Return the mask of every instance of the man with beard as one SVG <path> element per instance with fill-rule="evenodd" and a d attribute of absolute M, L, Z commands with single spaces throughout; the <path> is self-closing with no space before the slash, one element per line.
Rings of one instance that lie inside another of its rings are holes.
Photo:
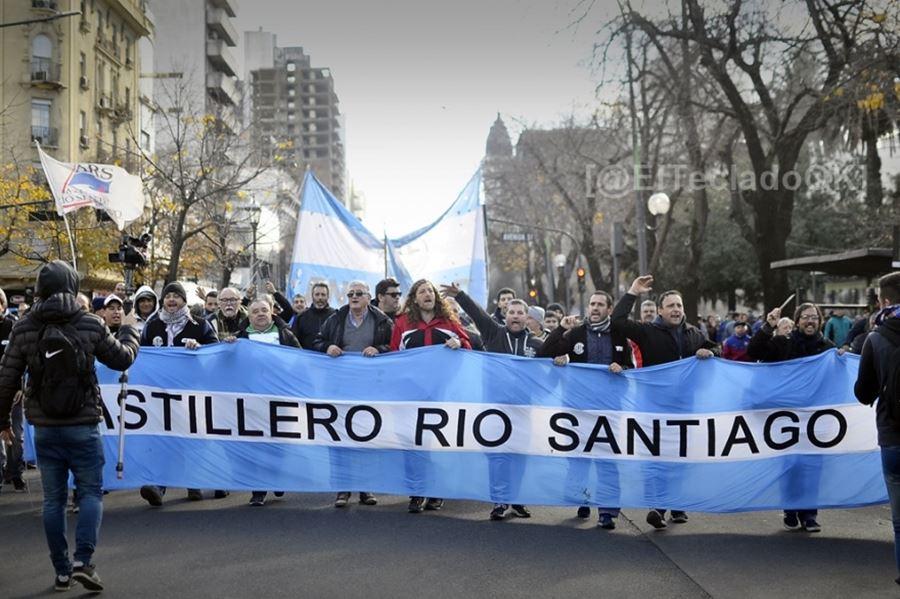
<path fill-rule="evenodd" d="M 329 306 L 330 289 L 327 283 L 321 282 L 313 284 L 311 295 L 313 304 L 296 318 L 292 327 L 292 331 L 303 349 L 313 350 L 316 338 L 319 333 L 324 321 L 336 311 Z"/>
<path fill-rule="evenodd" d="M 766 317 L 766 322 L 751 339 L 747 348 L 747 355 L 751 360 L 765 362 L 776 362 L 816 355 L 836 346 L 820 333 L 823 320 L 822 312 L 817 305 L 810 303 L 801 303 L 794 314 L 795 328 L 786 336 L 774 335 L 774 331 L 781 317 L 781 308 L 774 308 Z M 803 530 L 810 533 L 821 532 L 821 527 L 817 520 L 817 509 L 789 509 L 784 511 L 783 524 L 787 530 Z M 788 487 L 800 483 L 799 479 L 803 477 L 809 482 L 814 479 L 818 480 L 819 472 L 803 472 L 781 478 Z"/>
<path fill-rule="evenodd" d="M 453 298 L 472 320 L 481 335 L 485 351 L 495 353 L 531 357 L 535 357 L 543 344 L 525 327 L 528 316 L 528 306 L 523 300 L 511 299 L 506 303 L 505 324 L 499 324 L 472 299 L 454 283 L 450 285 L 442 285 L 441 290 L 444 295 Z M 527 519 L 532 515 L 525 505 L 519 504 L 494 503 L 490 516 L 490 520 L 503 520 L 507 510 L 511 507 L 514 515 Z M 490 460 L 491 469 L 504 467 L 505 459 L 501 457 L 499 463 Z M 497 472 L 498 478 L 511 479 L 508 472 Z"/>
<path fill-rule="evenodd" d="M 643 367 L 668 363 L 695 356 L 699 359 L 707 359 L 713 356 L 717 348 L 701 331 L 686 322 L 681 292 L 673 290 L 663 292 L 658 299 L 658 315 L 651 323 L 637 323 L 628 318 L 639 295 L 652 291 L 653 275 L 645 275 L 635 279 L 629 290 L 617 303 L 611 316 L 612 330 L 615 334 L 621 333 L 636 343 L 641 352 Z M 666 509 L 657 508 L 648 512 L 647 522 L 656 529 L 663 529 L 667 527 L 665 519 Z M 685 511 L 672 510 L 671 519 L 673 523 L 684 523 L 689 519 Z"/>
<path fill-rule="evenodd" d="M 612 332 L 610 313 L 612 298 L 607 292 L 598 290 L 589 297 L 587 320 L 579 325 L 577 317 L 567 316 L 560 321 L 560 326 L 551 333 L 544 343 L 539 354 L 540 357 L 552 357 L 556 365 L 563 365 L 568 362 L 606 365 L 610 372 L 617 374 L 631 365 L 631 353 L 628 341 L 623 332 Z M 609 530 L 615 529 L 615 521 L 621 510 L 617 507 L 598 507 L 598 527 Z M 577 517 L 585 519 L 590 516 L 590 507 L 583 505 L 577 511 Z M 602 481 L 611 475 L 617 475 L 617 472 L 601 472 L 598 478 Z M 582 460 L 577 460 L 574 469 L 576 473 L 582 465 Z"/>
<path fill-rule="evenodd" d="M 391 276 L 378 282 L 375 289 L 376 302 L 373 302 L 383 313 L 390 317 L 392 321 L 396 319 L 399 313 L 401 293 L 398 281 Z"/>
<path fill-rule="evenodd" d="M 370 297 L 368 285 L 361 281 L 353 281 L 348 286 L 347 295 L 348 303 L 332 314 L 324 323 L 314 345 L 315 350 L 337 358 L 348 352 L 359 353 L 366 357 L 373 357 L 381 353 L 389 353 L 393 325 L 393 321 L 379 309 L 370 305 Z M 359 503 L 365 505 L 377 505 L 377 499 L 372 492 L 359 492 Z M 352 492 L 337 492 L 334 506 L 337 508 L 346 507 Z"/>
<path fill-rule="evenodd" d="M 192 318 L 187 303 L 187 295 L 182 283 L 172 282 L 165 286 L 162 293 L 162 308 L 152 317 L 146 323 L 141 334 L 141 346 L 196 349 L 203 345 L 217 343 L 218 338 L 214 329 L 206 320 Z M 167 488 L 150 484 L 141 487 L 140 494 L 151 506 L 160 507 Z M 204 499 L 199 489 L 188 489 L 188 499 L 195 501 Z M 223 498 L 228 495 L 227 491 L 215 490 L 215 498 Z"/>
<path fill-rule="evenodd" d="M 431 281 L 420 279 L 411 286 L 402 314 L 396 319 L 391 340 L 391 350 L 396 351 L 441 344 L 455 350 L 460 348 L 471 349 L 467 333 L 461 324 L 458 316 L 440 296 L 436 287 Z M 443 499 L 418 496 L 411 496 L 408 508 L 408 512 L 417 514 L 425 510 L 440 510 L 443 506 Z M 417 471 L 422 459 L 417 452 L 406 452 L 408 468 Z"/>
<path fill-rule="evenodd" d="M 239 292 L 235 289 L 231 287 L 226 287 L 219 292 L 218 297 L 218 309 L 206 319 L 215 330 L 217 335 L 220 339 L 234 335 L 241 330 L 241 325 L 246 319 L 248 315 L 247 309 L 241 305 L 241 298 Z"/>

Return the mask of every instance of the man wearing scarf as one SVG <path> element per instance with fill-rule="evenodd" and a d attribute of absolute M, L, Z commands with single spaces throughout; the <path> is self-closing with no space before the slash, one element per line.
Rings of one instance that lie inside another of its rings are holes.
<path fill-rule="evenodd" d="M 712 342 L 698 329 L 685 321 L 683 302 L 680 292 L 673 290 L 663 292 L 658 299 L 658 316 L 649 323 L 638 323 L 628 318 L 639 294 L 652 292 L 653 275 L 645 275 L 635 279 L 629 290 L 616 305 L 611 316 L 613 332 L 622 333 L 637 344 L 641 352 L 643 366 L 650 366 L 668 363 L 695 356 L 699 359 L 711 358 L 718 351 L 716 344 Z M 666 529 L 665 509 L 656 508 L 647 513 L 647 522 L 656 529 Z M 688 519 L 687 513 L 680 510 L 672 510 L 671 519 L 673 523 L 685 523 Z"/>
<path fill-rule="evenodd" d="M 589 298 L 587 321 L 579 325 L 575 316 L 567 316 L 561 319 L 559 326 L 550 333 L 539 353 L 539 357 L 553 357 L 555 364 L 562 366 L 569 362 L 607 365 L 611 373 L 619 373 L 632 366 L 632 357 L 631 348 L 625 335 L 621 332 L 612 330 L 610 312 L 612 301 L 611 294 L 597 289 Z M 621 510 L 617 507 L 598 507 L 598 527 L 612 531 L 616 526 L 615 521 Z M 577 512 L 578 518 L 587 519 L 590 515 L 590 506 L 582 505 Z M 571 474 L 587 474 L 580 471 L 584 460 L 576 460 L 570 470 Z M 617 475 L 617 472 L 599 472 L 598 480 L 606 480 L 610 476 Z"/>
<path fill-rule="evenodd" d="M 900 346 L 900 271 L 883 276 L 879 281 L 879 300 L 881 309 L 874 318 L 875 327 L 864 342 L 854 391 L 859 402 L 865 405 L 876 405 L 876 420 L 878 443 L 881 449 L 883 472 L 890 502 L 894 532 L 895 560 L 898 574 L 900 571 L 900 416 L 897 397 L 880 396 L 898 364 L 893 363 L 895 353 Z M 900 585 L 900 576 L 894 581 Z"/>
<path fill-rule="evenodd" d="M 141 334 L 141 346 L 196 349 L 203 345 L 219 342 L 216 332 L 208 322 L 202 319 L 196 320 L 191 316 L 184 287 L 179 282 L 172 282 L 165 286 L 162 293 L 162 306 L 157 313 L 147 321 Z M 152 506 L 161 506 L 166 487 L 145 484 L 140 491 L 141 496 Z M 200 489 L 188 489 L 188 499 L 197 501 L 203 498 Z M 224 498 L 229 494 L 225 491 L 215 490 L 215 498 Z"/>
<path fill-rule="evenodd" d="M 816 355 L 835 347 L 833 343 L 822 335 L 821 330 L 823 316 L 818 306 L 812 303 L 800 303 L 794 315 L 795 328 L 787 336 L 773 335 L 781 317 L 781 308 L 776 308 L 767 315 L 766 322 L 752 338 L 748 346 L 748 356 L 753 360 L 764 362 L 776 362 Z M 802 530 L 813 533 L 822 531 L 817 519 L 817 509 L 802 509 L 800 510 L 785 510 L 783 520 L 784 527 L 789 530 Z M 801 474 L 783 477 L 784 484 L 788 486 L 798 484 Z M 818 473 L 801 473 L 811 485 L 811 477 L 818 478 Z"/>

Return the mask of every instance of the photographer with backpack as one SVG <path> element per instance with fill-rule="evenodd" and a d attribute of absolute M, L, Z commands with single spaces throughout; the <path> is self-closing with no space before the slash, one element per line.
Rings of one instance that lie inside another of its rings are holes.
<path fill-rule="evenodd" d="M 881 309 L 874 318 L 875 328 L 867 337 L 863 346 L 854 392 L 859 402 L 865 405 L 876 405 L 876 420 L 878 443 L 881 449 L 883 473 L 890 501 L 894 533 L 896 566 L 900 574 L 900 271 L 883 276 L 879 281 L 879 300 Z M 900 585 L 900 576 L 894 580 Z"/>
<path fill-rule="evenodd" d="M 15 438 L 10 425 L 10 410 L 23 373 L 28 373 L 25 389 L 25 416 L 34 426 L 34 439 L 43 488 L 43 523 L 56 575 L 55 589 L 60 591 L 69 589 L 73 580 L 79 582 L 90 592 L 104 589 L 91 560 L 96 546 L 102 514 L 102 473 L 104 462 L 103 445 L 98 425 L 102 419 L 101 396 L 95 369 L 95 358 L 112 369 L 125 370 L 133 363 L 138 351 L 138 335 L 132 327 L 123 324 L 116 339 L 98 316 L 85 312 L 77 300 L 79 281 L 77 272 L 65 262 L 53 261 L 39 270 L 35 287 L 36 303 L 14 326 L 0 365 L 0 437 L 8 444 Z M 66 536 L 66 502 L 69 471 L 73 474 L 79 497 L 80 510 L 76 532 L 74 562 L 70 561 Z"/>

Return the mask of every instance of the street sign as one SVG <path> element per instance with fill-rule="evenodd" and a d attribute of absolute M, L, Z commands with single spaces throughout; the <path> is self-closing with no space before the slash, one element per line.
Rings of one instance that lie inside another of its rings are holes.
<path fill-rule="evenodd" d="M 501 237 L 503 242 L 532 242 L 534 238 L 532 233 L 518 232 L 504 232 Z"/>

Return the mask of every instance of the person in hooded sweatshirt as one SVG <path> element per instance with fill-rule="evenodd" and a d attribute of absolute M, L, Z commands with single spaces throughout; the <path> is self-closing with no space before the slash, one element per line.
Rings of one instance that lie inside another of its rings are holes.
<path fill-rule="evenodd" d="M 508 300 L 505 305 L 504 324 L 500 324 L 454 283 L 440 286 L 442 294 L 455 299 L 458 304 L 473 321 L 481 336 L 485 352 L 496 353 L 528 357 L 536 357 L 541 348 L 542 342 L 525 326 L 528 315 L 528 305 L 522 300 L 513 298 Z M 525 505 L 519 504 L 494 503 L 489 516 L 491 520 L 504 520 L 507 511 L 511 506 L 513 515 L 527 519 L 532 515 Z M 502 456 L 497 462 L 491 460 L 491 468 L 505 468 L 508 463 Z M 498 478 L 512 478 L 508 472 L 498 472 Z"/>
<path fill-rule="evenodd" d="M 695 356 L 699 359 L 707 359 L 714 356 L 718 349 L 700 330 L 686 322 L 682 297 L 680 291 L 672 290 L 663 292 L 658 299 L 658 316 L 650 323 L 632 321 L 629 316 L 639 295 L 652 291 L 653 275 L 644 275 L 635 279 L 628 291 L 617 303 L 611 316 L 611 325 L 613 334 L 622 333 L 637 344 L 642 356 L 642 363 L 644 367 L 668 363 Z M 656 508 L 648 512 L 646 521 L 657 530 L 667 528 L 665 517 L 666 509 Z M 673 523 L 686 523 L 689 517 L 683 510 L 671 510 L 671 519 Z"/>
<path fill-rule="evenodd" d="M 819 307 L 812 303 L 801 303 L 797 308 L 794 315 L 795 328 L 786 336 L 775 335 L 774 332 L 781 318 L 781 308 L 776 308 L 767 315 L 766 322 L 750 340 L 747 353 L 750 359 L 762 362 L 777 362 L 816 355 L 835 347 L 834 343 L 823 336 L 821 332 L 823 316 Z M 783 520 L 784 527 L 789 530 L 802 530 L 813 533 L 822 531 L 817 519 L 817 509 L 807 508 L 798 510 L 794 509 L 785 510 Z M 785 474 L 782 478 L 783 483 L 789 488 L 799 483 L 801 478 L 810 483 L 819 476 L 819 471 L 809 471 L 799 473 Z"/>
<path fill-rule="evenodd" d="M 151 287 L 144 285 L 138 289 L 133 298 L 134 308 L 135 328 L 141 333 L 147 321 L 154 316 L 158 308 L 158 299 L 156 294 Z"/>
<path fill-rule="evenodd" d="M 30 374 L 25 389 L 25 415 L 35 428 L 34 439 L 43 488 L 43 523 L 55 573 L 54 589 L 58 591 L 70 590 L 73 581 L 77 581 L 88 591 L 101 592 L 103 586 L 92 559 L 96 548 L 102 516 L 102 479 L 104 459 L 103 443 L 98 425 L 102 420 L 102 402 L 94 364 L 95 358 L 113 370 L 125 370 L 131 366 L 139 350 L 137 332 L 131 327 L 123 324 L 117 337 L 113 336 L 100 318 L 83 310 L 76 298 L 79 286 L 78 274 L 69 264 L 57 260 L 44 265 L 38 273 L 35 288 L 37 300 L 32 309 L 14 326 L 0 365 L 0 442 L 11 443 L 16 439 L 10 425 L 10 409 L 26 368 Z M 53 413 L 54 402 L 48 401 L 49 390 L 40 391 L 41 381 L 52 367 L 65 368 L 71 364 L 54 364 L 51 358 L 63 349 L 54 352 L 44 360 L 40 355 L 42 329 L 49 324 L 72 327 L 85 358 L 85 371 L 80 373 L 71 388 L 53 387 L 71 397 L 78 397 L 73 414 L 69 409 Z M 66 531 L 66 501 L 70 471 L 77 489 L 80 507 L 75 537 L 75 551 L 70 562 Z"/>
<path fill-rule="evenodd" d="M 165 286 L 162 293 L 162 306 L 158 312 L 146 322 L 141 335 L 141 346 L 196 349 L 201 346 L 218 342 L 218 338 L 214 329 L 206 320 L 192 318 L 187 301 L 187 295 L 182 283 L 172 282 Z M 161 506 L 167 487 L 152 485 L 143 485 L 140 490 L 140 495 L 152 506 L 157 507 Z M 195 501 L 204 499 L 199 489 L 188 489 L 188 499 Z M 224 498 L 229 494 L 225 491 L 215 490 L 215 498 Z"/>
<path fill-rule="evenodd" d="M 313 305 L 297 316 L 292 327 L 292 331 L 303 349 L 314 350 L 315 342 L 324 323 L 336 310 L 329 305 L 330 291 L 329 286 L 323 282 L 313 284 L 311 292 Z"/>

